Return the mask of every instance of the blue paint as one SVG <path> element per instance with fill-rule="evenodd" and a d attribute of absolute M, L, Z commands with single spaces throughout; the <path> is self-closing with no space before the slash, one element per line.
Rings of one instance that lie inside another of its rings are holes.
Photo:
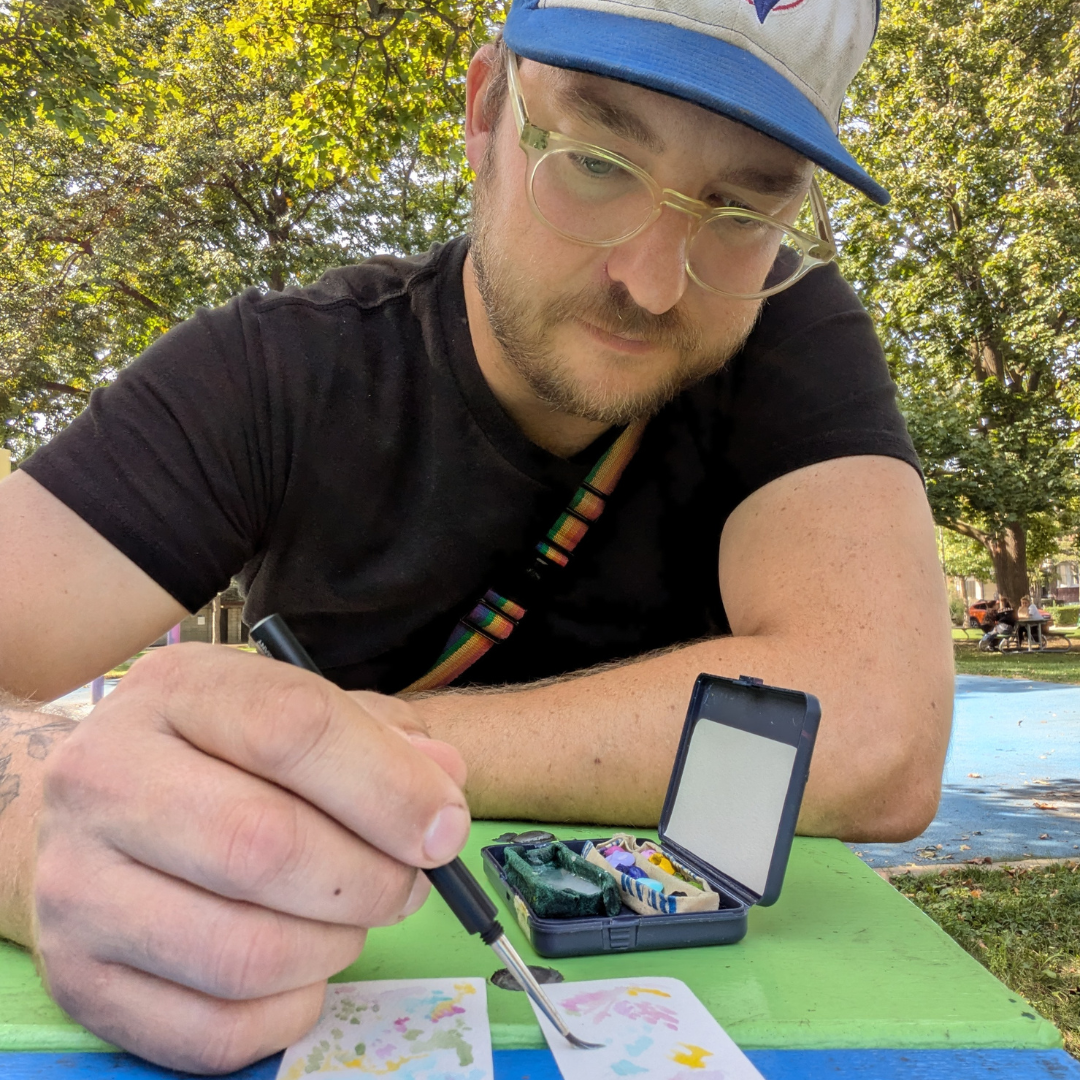
<path fill-rule="evenodd" d="M 956 1050 L 876 1050 L 748 1050 L 747 1055 L 767 1080 L 919 1080 L 981 1080 L 1000 1077 L 1012 1080 L 1080 1080 L 1080 1063 L 1061 1050 L 1048 1051 L 960 1049 Z M 190 1075 L 160 1068 L 123 1053 L 0 1053 L 0 1076 L 5 1080 L 177 1080 Z M 495 1080 L 562 1080 L 552 1055 L 545 1050 L 496 1050 L 493 1055 Z M 273 1055 L 221 1080 L 274 1080 L 281 1056 Z"/>
<path fill-rule="evenodd" d="M 1080 858 L 1080 686 L 974 676 L 958 676 L 953 732 L 943 778 L 942 802 L 935 820 L 921 836 L 907 843 L 848 845 L 871 866 L 960 864 L 966 859 L 989 856 L 995 860 L 1026 858 Z M 1057 810 L 1038 809 L 1036 802 L 1057 806 Z"/>
<path fill-rule="evenodd" d="M 638 1074 L 646 1074 L 651 1070 L 635 1064 L 628 1060 L 624 1059 L 611 1065 L 611 1070 L 619 1076 L 628 1076 Z"/>

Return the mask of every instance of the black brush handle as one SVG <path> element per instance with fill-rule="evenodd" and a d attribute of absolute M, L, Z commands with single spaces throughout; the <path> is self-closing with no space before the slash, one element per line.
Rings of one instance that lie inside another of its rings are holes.
<path fill-rule="evenodd" d="M 479 934 L 484 942 L 489 945 L 503 934 L 503 929 L 496 918 L 497 908 L 471 872 L 459 857 L 448 864 L 424 871 L 433 885 L 469 934 Z"/>
<path fill-rule="evenodd" d="M 281 616 L 277 614 L 273 614 L 261 620 L 252 627 L 249 633 L 249 638 L 263 655 L 309 671 L 321 676 L 322 673 Z"/>
<path fill-rule="evenodd" d="M 503 934 L 503 929 L 496 919 L 497 909 L 490 898 L 459 857 L 441 867 L 424 871 L 433 885 L 469 934 L 479 934 L 484 942 L 489 945 Z M 261 653 L 269 657 L 318 674 L 322 673 L 280 615 L 273 614 L 261 620 L 251 628 L 249 636 Z"/>

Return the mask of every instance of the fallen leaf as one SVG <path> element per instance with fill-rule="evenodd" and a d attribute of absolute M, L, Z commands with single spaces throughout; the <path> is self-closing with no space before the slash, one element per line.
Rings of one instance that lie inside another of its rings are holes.
<path fill-rule="evenodd" d="M 986 951 L 988 948 L 984 942 L 980 938 L 976 943 L 978 947 Z"/>
<path fill-rule="evenodd" d="M 972 772 L 968 774 L 968 778 L 981 778 L 982 774 L 976 772 Z"/>
<path fill-rule="evenodd" d="M 1033 806 L 1040 809 L 1054 811 L 1058 810 L 1058 806 L 1053 804 L 1037 801 L 1033 801 Z"/>
<path fill-rule="evenodd" d="M 962 851 L 970 850 L 970 845 L 966 844 L 961 844 L 959 850 Z"/>
<path fill-rule="evenodd" d="M 935 845 L 935 849 L 938 850 L 942 850 L 944 845 L 939 843 Z"/>
<path fill-rule="evenodd" d="M 1044 833 L 1039 835 L 1038 839 L 1043 840 L 1048 840 L 1052 838 L 1048 834 Z"/>
<path fill-rule="evenodd" d="M 981 898 L 982 894 L 982 889 L 970 889 L 970 896 L 975 899 Z"/>

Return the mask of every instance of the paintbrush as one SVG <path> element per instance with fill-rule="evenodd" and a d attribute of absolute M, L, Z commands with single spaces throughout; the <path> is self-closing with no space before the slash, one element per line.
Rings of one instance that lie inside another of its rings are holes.
<path fill-rule="evenodd" d="M 601 1044 L 593 1044 L 580 1039 L 571 1032 L 527 966 L 510 943 L 497 917 L 497 908 L 460 858 L 444 866 L 423 871 L 469 934 L 479 934 L 483 942 L 491 947 L 539 1009 L 571 1045 L 582 1049 L 599 1048 Z M 280 615 L 273 614 L 256 623 L 250 630 L 250 638 L 261 653 L 269 657 L 307 670 L 321 676 L 321 672 Z"/>

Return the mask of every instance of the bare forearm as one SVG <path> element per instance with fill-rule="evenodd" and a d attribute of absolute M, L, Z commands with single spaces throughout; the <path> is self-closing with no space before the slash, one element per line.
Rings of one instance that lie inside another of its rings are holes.
<path fill-rule="evenodd" d="M 434 736 L 455 744 L 470 767 L 467 791 L 474 816 L 648 825 L 657 822 L 694 679 L 703 671 L 732 677 L 748 673 L 771 684 L 809 691 L 822 701 L 823 721 L 799 826 L 800 832 L 854 839 L 891 838 L 918 832 L 935 805 L 951 716 L 951 656 L 931 643 L 906 660 L 873 635 L 851 645 L 775 636 L 725 637 L 562 680 L 491 692 L 444 692 L 417 702 Z"/>
<path fill-rule="evenodd" d="M 0 936 L 28 946 L 32 945 L 32 891 L 36 820 L 41 801 L 41 787 L 45 761 L 56 741 L 64 737 L 75 725 L 75 721 L 60 715 L 31 712 L 18 703 L 0 697 L 0 854 Z"/>

